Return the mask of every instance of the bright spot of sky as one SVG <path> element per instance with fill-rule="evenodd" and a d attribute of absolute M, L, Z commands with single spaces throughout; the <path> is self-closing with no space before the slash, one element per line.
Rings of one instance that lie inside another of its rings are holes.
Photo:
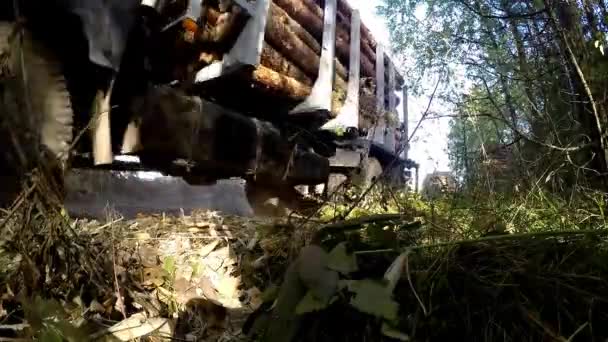
<path fill-rule="evenodd" d="M 449 133 L 449 119 L 444 118 L 423 121 L 410 142 L 409 158 L 415 161 L 420 165 L 419 174 L 419 185 L 421 185 L 425 175 L 437 171 L 449 171 L 449 161 L 447 153 L 447 137 Z M 376 7 L 381 4 L 381 0 L 347 0 L 351 7 L 360 11 L 362 21 L 372 33 L 378 42 L 382 43 L 385 47 L 390 47 L 390 35 L 385 20 L 377 14 Z M 413 130 L 418 124 L 428 105 L 429 96 L 435 84 L 424 84 L 428 95 L 419 97 L 408 96 L 408 126 L 411 134 Z M 444 111 L 435 100 L 429 108 L 429 112 L 440 113 Z M 423 6 L 416 9 L 416 17 L 420 20 L 425 20 Z M 399 116 L 403 121 L 403 107 L 399 106 Z M 401 67 L 396 64 L 397 70 Z"/>

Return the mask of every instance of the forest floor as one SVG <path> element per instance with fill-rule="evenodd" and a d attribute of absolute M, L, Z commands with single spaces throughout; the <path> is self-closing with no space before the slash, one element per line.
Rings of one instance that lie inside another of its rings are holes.
<path fill-rule="evenodd" d="M 383 201 L 372 195 L 345 218 L 336 215 L 351 202 L 327 203 L 315 217 L 262 218 L 224 215 L 212 210 L 195 210 L 188 214 L 144 214 L 128 219 L 113 211 L 100 220 L 71 218 L 54 200 L 45 181 L 33 179 L 20 198 L 0 215 L 0 261 L 3 267 L 0 277 L 0 337 L 14 340 L 71 341 L 99 340 L 120 341 L 241 341 L 254 339 L 268 341 L 442 341 L 447 339 L 541 341 L 577 341 L 604 340 L 608 335 L 606 317 L 608 298 L 608 243 L 605 225 L 537 231 L 494 232 L 471 237 L 445 233 L 445 228 L 459 219 L 445 216 L 439 203 L 426 203 L 403 194 L 392 194 L 391 198 L 401 198 L 401 206 L 375 209 Z"/>

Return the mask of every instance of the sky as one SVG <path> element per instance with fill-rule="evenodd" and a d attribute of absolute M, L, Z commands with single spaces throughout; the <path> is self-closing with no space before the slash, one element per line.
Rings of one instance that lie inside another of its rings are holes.
<path fill-rule="evenodd" d="M 447 137 L 449 133 L 449 119 L 443 119 L 427 120 L 423 121 L 410 142 L 410 152 L 408 157 L 420 164 L 419 185 L 421 184 L 426 174 L 436 171 L 449 171 L 449 160 L 447 154 Z M 381 0 L 347 0 L 351 7 L 360 11 L 361 20 L 372 33 L 377 41 L 383 44 L 386 48 L 390 50 L 390 36 L 388 28 L 384 19 L 376 13 L 376 7 L 381 4 Z M 408 124 L 411 134 L 427 107 L 430 94 L 430 90 L 428 95 L 418 97 L 408 96 Z M 442 108 L 436 103 L 432 103 L 430 110 L 441 114 Z M 403 107 L 399 106 L 399 116 L 403 121 Z M 422 88 L 433 88 L 434 84 L 426 85 Z M 401 68 L 398 63 L 395 68 Z M 402 95 L 398 93 L 399 98 Z"/>

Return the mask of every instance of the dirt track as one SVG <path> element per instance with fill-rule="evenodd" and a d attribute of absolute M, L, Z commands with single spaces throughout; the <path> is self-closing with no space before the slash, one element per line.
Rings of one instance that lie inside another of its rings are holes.
<path fill-rule="evenodd" d="M 207 209 L 220 211 L 224 213 L 242 216 L 250 216 L 254 214 L 247 201 L 244 190 L 244 182 L 240 180 L 225 180 L 209 186 L 192 186 L 178 178 L 164 177 L 152 180 L 130 177 L 126 178 L 114 175 L 106 171 L 78 170 L 68 176 L 67 183 L 68 192 L 65 205 L 71 215 L 78 217 L 91 217 L 101 219 L 107 216 L 107 207 L 115 210 L 127 218 L 132 218 L 138 213 L 164 213 L 179 214 L 182 208 L 186 215 L 195 209 Z"/>

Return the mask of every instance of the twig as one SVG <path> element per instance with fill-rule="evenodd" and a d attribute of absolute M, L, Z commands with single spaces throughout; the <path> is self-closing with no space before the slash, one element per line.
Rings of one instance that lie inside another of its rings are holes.
<path fill-rule="evenodd" d="M 413 293 L 420 305 L 425 317 L 429 316 L 428 315 L 427 309 L 418 295 L 413 285 L 410 274 L 409 269 L 409 251 L 411 250 L 408 250 L 405 255 L 405 269 L 407 277 L 408 282 Z"/>
<path fill-rule="evenodd" d="M 476 239 L 460 240 L 448 242 L 416 246 L 409 246 L 405 248 L 413 250 L 459 245 L 493 241 L 526 239 L 530 238 L 547 237 L 556 237 L 574 235 L 608 235 L 608 229 L 594 229 L 590 230 L 585 230 L 553 231 L 547 231 L 532 233 L 510 234 L 489 236 Z M 380 249 L 374 250 L 355 251 L 354 254 L 367 254 L 376 253 L 399 252 L 399 249 Z"/>
<path fill-rule="evenodd" d="M 345 220 L 329 224 L 323 226 L 314 234 L 313 241 L 320 241 L 326 234 L 337 231 L 342 231 L 360 228 L 363 224 L 384 222 L 389 221 L 404 220 L 408 217 L 403 214 L 377 214 L 354 219 Z M 413 227 L 417 227 L 421 225 L 421 221 L 413 221 L 405 224 L 404 228 Z"/>
<path fill-rule="evenodd" d="M 562 342 L 567 342 L 567 340 L 563 337 L 558 335 L 551 329 L 544 324 L 533 314 L 524 308 L 520 306 L 520 310 L 521 310 L 523 315 L 527 318 L 533 323 L 539 327 L 548 335 L 554 340 Z"/>
<path fill-rule="evenodd" d="M 126 310 L 124 305 L 123 298 L 121 293 L 117 275 L 116 271 L 115 254 L 115 246 L 114 227 L 112 226 L 112 257 L 113 273 L 116 293 L 117 297 L 117 301 L 116 303 L 119 307 L 124 319 L 126 319 Z M 110 225 L 113 225 L 111 220 Z"/>
<path fill-rule="evenodd" d="M 586 322 L 580 326 L 568 339 L 567 342 L 569 342 L 573 341 L 574 337 L 577 335 L 586 328 L 589 324 L 589 322 Z"/>
<path fill-rule="evenodd" d="M 6 224 L 11 217 L 12 217 L 23 202 L 25 198 L 29 197 L 30 194 L 34 191 L 38 184 L 38 182 L 34 182 L 26 191 L 21 194 L 10 210 L 7 215 L 0 224 L 0 229 L 2 229 Z"/>
<path fill-rule="evenodd" d="M 437 80 L 436 84 L 427 104 L 426 110 L 422 115 L 416 126 L 408 138 L 407 143 L 402 146 L 397 152 L 395 158 L 393 158 L 387 166 L 387 167 L 383 169 L 381 175 L 377 177 L 371 183 L 368 187 L 352 204 L 345 212 L 342 216 L 342 218 L 346 218 L 359 204 L 368 194 L 384 175 L 392 168 L 395 163 L 399 158 L 399 154 L 404 151 L 420 126 L 422 122 L 429 113 L 429 111 L 440 83 L 441 83 L 442 77 L 440 76 Z"/>

